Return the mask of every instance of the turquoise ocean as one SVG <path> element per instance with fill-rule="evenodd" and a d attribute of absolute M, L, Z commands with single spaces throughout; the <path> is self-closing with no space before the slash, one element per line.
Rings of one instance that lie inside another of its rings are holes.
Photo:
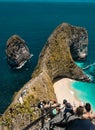
<path fill-rule="evenodd" d="M 95 107 L 95 64 L 94 66 L 95 58 L 95 4 L 93 3 L 74 3 L 48 2 L 0 2 L 0 113 L 3 113 L 11 102 L 13 98 L 13 96 L 31 77 L 33 71 L 36 65 L 37 65 L 38 57 L 49 36 L 58 25 L 64 22 L 77 26 L 85 27 L 87 29 L 88 33 L 89 41 L 88 52 L 88 56 L 87 60 L 83 63 L 77 63 L 80 67 L 84 68 L 84 72 L 89 75 L 92 79 L 92 83 L 75 82 L 72 86 L 77 93 L 79 98 L 84 101 L 89 101 L 92 105 L 94 109 Z M 7 62 L 7 60 L 5 52 L 6 47 L 6 43 L 9 37 L 13 35 L 13 34 L 17 34 L 21 36 L 27 43 L 28 48 L 29 47 L 30 51 L 34 56 L 26 63 L 24 67 L 19 70 L 15 70 L 11 68 L 10 67 Z"/>

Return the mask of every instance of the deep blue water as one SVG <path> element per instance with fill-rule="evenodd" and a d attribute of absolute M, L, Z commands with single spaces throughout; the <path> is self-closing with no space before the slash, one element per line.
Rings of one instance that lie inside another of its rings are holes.
<path fill-rule="evenodd" d="M 85 66 L 94 62 L 95 62 L 95 39 L 94 41 L 95 33 L 95 20 L 94 22 L 95 16 L 95 4 L 85 3 L 58 3 L 54 2 L 49 3 L 47 2 L 43 3 L 39 3 L 35 2 L 36 3 L 29 2 L 23 3 L 25 2 L 18 2 L 20 3 L 12 2 L 0 2 L 0 110 L 1 114 L 7 107 L 10 103 L 11 103 L 13 94 L 19 90 L 23 85 L 25 83 L 31 78 L 31 75 L 37 63 L 38 58 L 39 54 L 47 39 L 54 29 L 60 24 L 64 22 L 70 23 L 70 24 L 78 26 L 85 27 L 88 31 L 89 38 L 88 59 L 84 66 Z M 30 61 L 26 63 L 26 64 L 22 69 L 18 70 L 13 70 L 8 66 L 5 52 L 6 44 L 7 39 L 13 34 L 17 34 L 19 35 L 26 41 L 31 53 L 35 54 L 34 55 Z M 90 83 L 88 87 L 93 86 L 94 91 L 92 92 L 95 92 L 95 88 L 94 87 L 95 85 L 94 82 L 92 86 Z M 88 72 L 89 74 L 89 70 L 88 68 Z"/>

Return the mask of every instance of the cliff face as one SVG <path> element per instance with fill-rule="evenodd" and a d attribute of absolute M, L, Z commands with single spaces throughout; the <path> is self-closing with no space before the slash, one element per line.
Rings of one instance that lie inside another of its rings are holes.
<path fill-rule="evenodd" d="M 48 39 L 45 46 L 40 54 L 37 66 L 34 71 L 32 75 L 32 79 L 24 85 L 24 86 L 17 94 L 14 99 L 12 103 L 4 114 L 3 119 L 4 120 L 6 121 L 6 117 L 11 118 L 11 123 L 13 127 L 14 125 L 13 120 L 16 120 L 18 114 L 14 114 L 14 107 L 16 111 L 16 108 L 17 104 L 21 103 L 21 108 L 16 112 L 23 117 L 23 113 L 22 112 L 26 102 L 27 102 L 28 106 L 28 108 L 32 104 L 44 99 L 46 100 L 51 99 L 55 99 L 56 97 L 54 93 L 53 86 L 53 81 L 58 78 L 64 77 L 82 81 L 89 81 L 89 79 L 83 72 L 75 63 L 73 59 L 79 60 L 81 59 L 85 59 L 87 55 L 88 38 L 86 29 L 79 27 L 72 26 L 68 24 L 63 23 L 55 29 L 55 30 Z M 23 126 L 19 126 L 19 128 L 18 130 L 22 129 L 25 126 L 23 122 Z M 19 125 L 22 124 L 22 119 L 21 122 L 19 120 Z M 24 111 L 24 115 L 27 111 L 27 107 L 26 106 L 26 111 Z M 11 111 L 10 113 L 10 109 L 11 107 Z"/>
<path fill-rule="evenodd" d="M 51 77 L 52 81 L 56 78 L 61 77 L 65 77 L 69 78 L 83 81 L 87 81 L 88 79 L 88 77 L 84 75 L 83 71 L 74 63 L 75 58 L 77 60 L 85 59 L 87 55 L 88 39 L 88 37 L 86 29 L 79 27 L 72 26 L 68 24 L 64 23 L 63 23 L 55 29 L 55 30 L 51 35 L 46 43 L 46 44 L 43 49 L 39 57 L 38 65 L 37 65 L 36 69 L 33 74 L 32 76 L 34 77 L 40 74 L 39 73 L 46 71 L 50 77 Z"/>
<path fill-rule="evenodd" d="M 9 65 L 13 68 L 21 68 L 28 59 L 30 59 L 31 55 L 25 41 L 17 35 L 14 35 L 10 37 L 7 42 L 6 47 L 6 53 Z"/>

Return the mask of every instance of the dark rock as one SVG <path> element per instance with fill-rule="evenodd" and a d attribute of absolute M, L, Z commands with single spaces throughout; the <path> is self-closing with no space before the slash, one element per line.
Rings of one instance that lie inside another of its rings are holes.
<path fill-rule="evenodd" d="M 27 60 L 31 58 L 31 55 L 25 41 L 20 37 L 18 35 L 14 35 L 10 37 L 7 42 L 6 49 L 6 53 L 9 65 L 13 68 L 17 68 L 18 69 L 22 67 L 26 62 Z"/>
<path fill-rule="evenodd" d="M 78 61 L 85 60 L 87 56 L 88 52 L 88 36 L 87 32 L 85 28 L 78 27 L 74 27 L 69 25 L 70 27 L 71 34 L 71 38 L 69 40 L 70 49 L 72 57 L 75 61 Z"/>

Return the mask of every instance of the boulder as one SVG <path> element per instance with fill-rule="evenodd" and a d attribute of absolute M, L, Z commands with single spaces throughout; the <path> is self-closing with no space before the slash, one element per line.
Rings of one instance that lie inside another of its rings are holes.
<path fill-rule="evenodd" d="M 20 37 L 18 35 L 14 35 L 10 37 L 7 42 L 6 47 L 6 53 L 9 65 L 13 68 L 19 69 L 20 68 L 27 62 L 27 59 L 28 61 L 31 57 L 31 55 L 25 41 Z"/>

